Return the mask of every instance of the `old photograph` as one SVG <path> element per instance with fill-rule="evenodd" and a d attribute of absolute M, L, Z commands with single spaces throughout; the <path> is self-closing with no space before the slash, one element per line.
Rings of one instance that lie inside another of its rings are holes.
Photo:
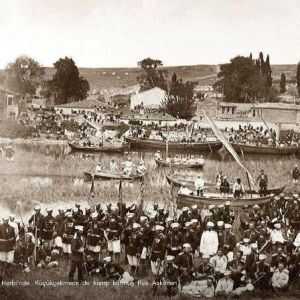
<path fill-rule="evenodd" d="M 295 0 L 11 0 L 0 2 L 0 300 L 136 300 L 193 300 L 197 299 L 300 300 L 300 2 Z"/>

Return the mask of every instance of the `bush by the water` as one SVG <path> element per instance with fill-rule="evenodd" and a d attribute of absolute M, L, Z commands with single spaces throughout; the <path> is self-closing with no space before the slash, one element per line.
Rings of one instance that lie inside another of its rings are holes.
<path fill-rule="evenodd" d="M 0 137 L 7 138 L 28 138 L 33 136 L 35 131 L 34 127 L 26 126 L 22 125 L 15 121 L 9 120 L 5 120 L 0 123 Z"/>

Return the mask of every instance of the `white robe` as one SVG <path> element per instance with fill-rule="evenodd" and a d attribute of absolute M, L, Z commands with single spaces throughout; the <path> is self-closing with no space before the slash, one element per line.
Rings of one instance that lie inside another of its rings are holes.
<path fill-rule="evenodd" d="M 285 242 L 285 238 L 284 240 L 282 232 L 283 231 L 275 229 L 271 231 L 271 239 L 272 243 L 277 243 L 275 242 L 283 243 Z"/>
<path fill-rule="evenodd" d="M 219 246 L 218 235 L 216 231 L 208 231 L 208 230 L 203 232 L 200 243 L 200 252 L 204 255 L 212 256 L 212 255 L 216 254 L 217 251 Z"/>

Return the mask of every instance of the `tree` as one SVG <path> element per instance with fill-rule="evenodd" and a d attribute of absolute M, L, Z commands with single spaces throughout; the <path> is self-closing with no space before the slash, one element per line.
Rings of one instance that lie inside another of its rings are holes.
<path fill-rule="evenodd" d="M 178 81 L 176 73 L 174 73 L 171 80 L 169 92 L 163 101 L 162 100 L 161 106 L 162 110 L 177 118 L 182 119 L 190 119 L 194 116 L 195 106 L 194 91 L 195 83 L 188 81 L 184 83 L 181 78 Z"/>
<path fill-rule="evenodd" d="M 55 95 L 55 100 L 56 104 L 62 104 L 75 101 L 79 101 L 85 99 L 90 88 L 87 80 L 80 76 L 78 68 L 72 58 L 64 57 L 66 58 L 60 58 L 54 65 L 56 72 L 53 77 L 53 79 L 48 82 L 48 87 L 51 93 Z"/>
<path fill-rule="evenodd" d="M 297 72 L 296 77 L 297 85 L 298 95 L 300 98 L 300 61 L 297 65 Z"/>
<path fill-rule="evenodd" d="M 141 87 L 142 91 L 150 89 L 155 87 L 159 87 L 165 90 L 167 90 L 168 87 L 167 82 L 167 71 L 159 68 L 163 66 L 163 65 L 162 61 L 157 59 L 147 58 L 146 58 L 139 62 L 138 61 L 138 66 L 142 67 L 143 72 L 137 79 Z"/>
<path fill-rule="evenodd" d="M 283 72 L 281 75 L 280 84 L 280 93 L 282 94 L 286 92 L 286 76 Z"/>
<path fill-rule="evenodd" d="M 11 90 L 24 95 L 28 94 L 32 95 L 35 94 L 36 88 L 41 84 L 44 74 L 44 70 L 37 61 L 27 56 L 19 56 L 13 63 L 9 63 L 5 71 L 6 78 L 5 81 L 6 86 Z"/>
<path fill-rule="evenodd" d="M 250 102 L 258 99 L 272 101 L 274 97 L 274 90 L 272 87 L 272 79 L 269 55 L 264 61 L 264 56 L 261 51 L 257 60 L 253 60 L 251 55 L 248 57 L 238 56 L 232 59 L 229 63 L 221 65 L 220 71 L 218 75 L 219 80 L 215 84 L 216 90 L 222 91 L 224 95 L 224 100 L 230 102 Z"/>

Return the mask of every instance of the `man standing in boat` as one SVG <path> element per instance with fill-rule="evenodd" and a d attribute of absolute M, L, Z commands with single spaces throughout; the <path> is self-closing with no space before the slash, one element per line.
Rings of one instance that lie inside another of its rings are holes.
<path fill-rule="evenodd" d="M 204 180 L 201 175 L 198 175 L 197 179 L 195 181 L 195 188 L 197 192 L 197 196 L 203 196 L 204 190 L 205 181 Z"/>
<path fill-rule="evenodd" d="M 240 198 L 244 193 L 244 188 L 240 178 L 237 178 L 235 183 L 233 185 L 233 194 L 234 198 Z"/>
<path fill-rule="evenodd" d="M 292 172 L 292 174 L 293 184 L 297 184 L 300 176 L 300 171 L 297 164 L 296 164 L 293 169 Z"/>
<path fill-rule="evenodd" d="M 260 196 L 265 196 L 267 193 L 268 180 L 268 176 L 265 174 L 263 169 L 262 169 L 259 176 L 258 175 L 257 182 L 259 186 L 259 192 Z"/>

